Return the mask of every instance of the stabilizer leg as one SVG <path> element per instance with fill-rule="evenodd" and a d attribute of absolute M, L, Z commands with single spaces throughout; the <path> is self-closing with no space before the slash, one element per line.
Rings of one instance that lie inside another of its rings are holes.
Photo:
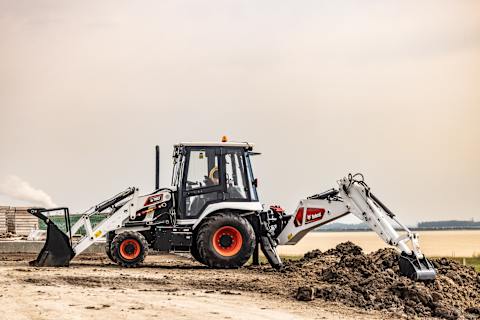
<path fill-rule="evenodd" d="M 276 250 L 276 246 L 275 246 L 274 242 L 269 235 L 265 235 L 260 237 L 260 242 L 262 251 L 273 268 L 274 268 L 278 270 L 283 268 L 283 264 Z"/>
<path fill-rule="evenodd" d="M 259 244 L 258 241 L 255 245 L 255 247 L 252 258 L 253 259 L 252 264 L 253 265 L 257 266 L 260 265 L 259 258 Z"/>

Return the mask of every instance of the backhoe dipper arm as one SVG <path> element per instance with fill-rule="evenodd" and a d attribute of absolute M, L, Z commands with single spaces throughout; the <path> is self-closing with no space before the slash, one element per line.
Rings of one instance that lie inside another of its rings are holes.
<path fill-rule="evenodd" d="M 399 248 L 401 252 L 411 255 L 412 251 L 406 243 L 410 241 L 417 257 L 423 258 L 423 254 L 420 251 L 416 234 L 412 233 L 407 227 L 400 223 L 398 224 L 407 232 L 405 236 L 400 236 L 387 218 L 395 219 L 395 216 L 375 197 L 371 193 L 367 185 L 361 180 L 356 180 L 351 176 L 344 178 L 340 181 L 340 195 L 355 216 L 367 224 L 372 230 L 376 232 L 378 236 L 388 244 Z"/>
<path fill-rule="evenodd" d="M 399 260 L 400 270 L 403 274 L 417 280 L 430 280 L 435 278 L 436 271 L 430 261 L 425 258 L 420 249 L 418 235 L 412 232 L 404 225 L 396 217 L 380 200 L 371 193 L 370 189 L 363 179 L 363 175 L 359 174 L 349 175 L 339 181 L 339 190 L 332 189 L 322 194 L 316 195 L 300 201 L 294 215 L 287 223 L 277 238 L 278 245 L 291 245 L 296 243 L 304 237 L 311 230 L 351 213 L 367 224 L 384 241 L 388 244 L 397 247 L 401 252 Z M 399 234 L 392 225 L 392 220 L 396 223 L 406 232 L 403 236 Z"/>

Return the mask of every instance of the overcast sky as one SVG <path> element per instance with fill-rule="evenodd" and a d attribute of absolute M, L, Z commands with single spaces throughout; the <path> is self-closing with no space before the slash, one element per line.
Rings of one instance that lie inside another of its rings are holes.
<path fill-rule="evenodd" d="M 350 172 L 363 172 L 373 191 L 407 223 L 436 219 L 480 219 L 480 1 L 319 1 L 14 1 L 0 0 L 0 181 L 12 173 L 48 193 L 56 204 L 70 206 L 74 211 L 82 210 L 133 184 L 148 193 L 154 187 L 154 144 L 161 145 L 161 183 L 170 184 L 172 145 L 180 141 L 217 140 L 227 134 L 232 140 L 251 141 L 263 155 L 254 160 L 263 203 L 277 203 L 293 211 L 299 199 L 336 186 L 336 180 Z M 3 195 L 0 199 L 2 205 L 27 204 Z"/>

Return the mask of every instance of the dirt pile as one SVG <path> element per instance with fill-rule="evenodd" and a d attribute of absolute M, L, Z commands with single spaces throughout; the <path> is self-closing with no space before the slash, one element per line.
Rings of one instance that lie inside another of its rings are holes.
<path fill-rule="evenodd" d="M 323 252 L 316 250 L 307 253 L 301 260 L 287 262 L 285 271 L 299 273 L 306 279 L 307 285 L 300 287 L 297 293 L 297 299 L 307 301 L 316 297 L 329 301 L 336 301 L 352 307 L 388 311 L 398 315 L 417 316 L 423 317 L 431 316 L 449 319 L 456 319 L 460 317 L 471 318 L 480 318 L 480 275 L 471 267 L 464 266 L 446 258 L 432 260 L 438 272 L 435 281 L 425 282 L 415 282 L 401 275 L 398 266 L 398 253 L 393 249 L 382 249 L 369 254 L 364 254 L 361 248 L 350 242 L 340 244 L 334 249 Z"/>

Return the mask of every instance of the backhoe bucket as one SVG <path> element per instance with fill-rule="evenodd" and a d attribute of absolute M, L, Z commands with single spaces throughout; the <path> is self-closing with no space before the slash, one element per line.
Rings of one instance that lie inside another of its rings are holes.
<path fill-rule="evenodd" d="M 67 223 L 67 230 L 70 231 L 68 209 L 66 208 L 60 208 L 58 209 L 52 209 L 48 210 L 42 209 L 29 209 L 28 212 L 42 220 L 47 224 L 47 235 L 45 245 L 41 250 L 36 260 L 31 261 L 29 265 L 43 267 L 60 267 L 69 266 L 69 262 L 75 255 L 71 245 L 70 237 L 60 230 L 57 225 L 55 225 L 51 219 L 42 214 L 42 212 L 63 209 L 65 214 L 65 218 Z"/>
<path fill-rule="evenodd" d="M 400 271 L 403 275 L 408 277 L 413 280 L 418 281 L 423 281 L 434 280 L 436 276 L 436 271 L 432 263 L 426 258 L 418 259 L 413 253 L 409 255 L 403 252 L 402 252 L 399 258 L 399 263 Z"/>

